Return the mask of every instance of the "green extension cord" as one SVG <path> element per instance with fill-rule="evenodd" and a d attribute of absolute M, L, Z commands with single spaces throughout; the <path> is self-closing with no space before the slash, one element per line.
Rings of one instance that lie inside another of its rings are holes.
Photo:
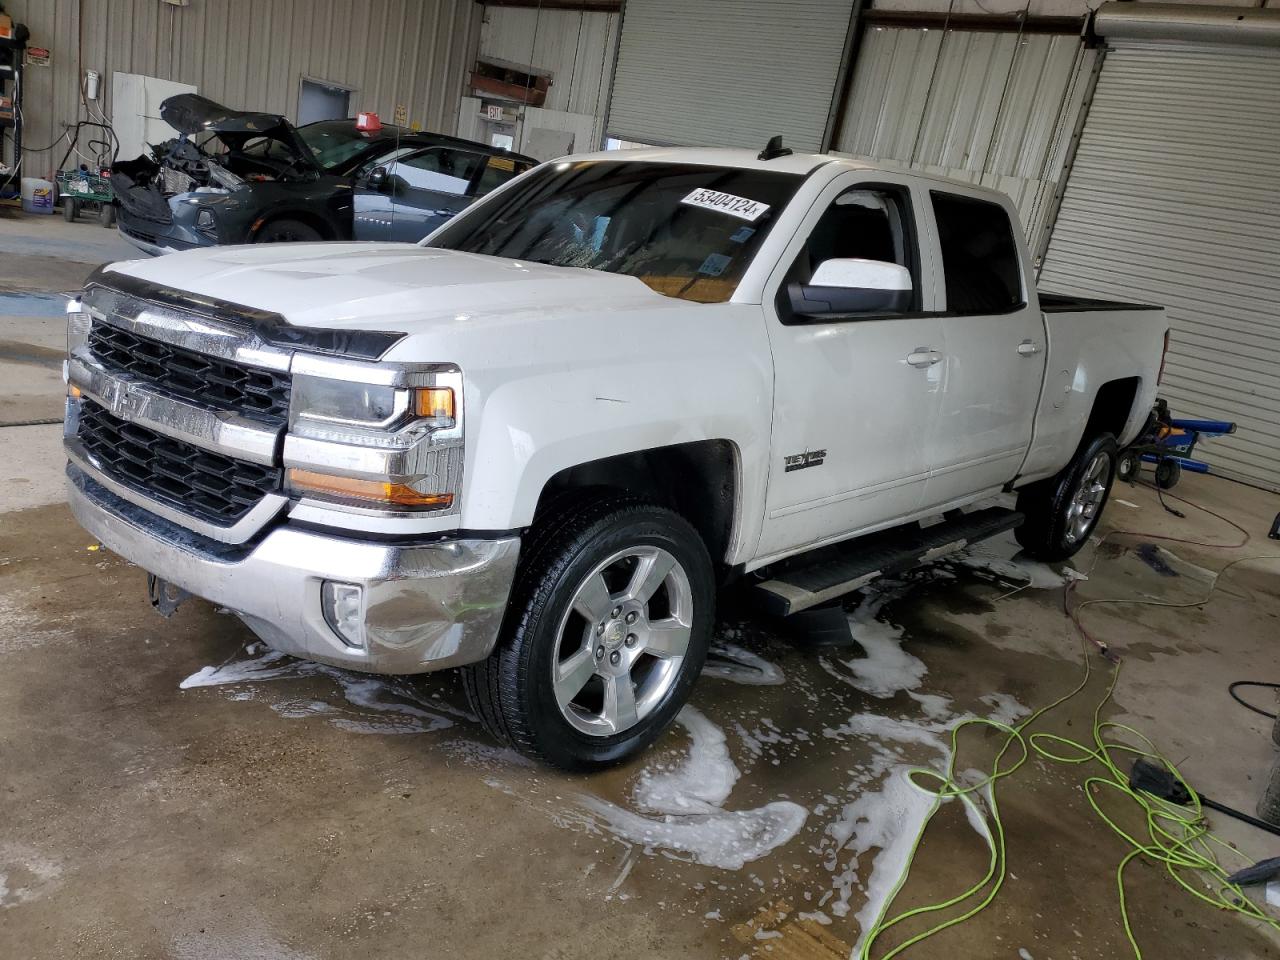
<path fill-rule="evenodd" d="M 1123 879 L 1125 867 L 1140 856 L 1165 865 L 1170 876 L 1191 895 L 1215 907 L 1237 913 L 1280 930 L 1280 924 L 1247 899 L 1238 886 L 1225 883 L 1228 873 L 1214 857 L 1214 844 L 1248 864 L 1253 861 L 1213 835 L 1203 819 L 1199 797 L 1149 739 L 1134 728 L 1100 718 L 1105 705 L 1111 700 L 1119 675 L 1120 665 L 1115 665 L 1105 694 L 1093 712 L 1092 746 L 1048 733 L 1023 734 L 1038 719 L 1077 696 L 1086 688 L 1092 675 L 1091 657 L 1082 634 L 1083 677 L 1071 691 L 1031 714 L 1015 727 L 989 719 L 971 718 L 958 723 L 950 732 L 951 750 L 945 773 L 917 767 L 906 774 L 917 787 L 935 798 L 912 844 L 906 865 L 871 927 L 866 932 L 856 960 L 870 960 L 873 944 L 885 931 L 909 919 L 955 907 L 981 895 L 981 899 L 964 912 L 916 934 L 883 955 L 879 960 L 889 960 L 916 944 L 974 917 L 994 900 L 1006 878 L 1006 837 L 997 799 L 998 782 L 1014 773 L 1029 759 L 1031 749 L 1046 760 L 1073 765 L 1098 763 L 1106 773 L 1089 777 L 1081 784 L 1091 808 L 1112 830 L 1132 847 L 1116 868 L 1116 881 L 1121 919 L 1136 960 L 1143 958 L 1129 918 Z M 888 912 L 909 877 L 911 865 L 929 824 L 944 801 L 956 797 L 989 826 L 990 861 L 984 877 L 963 892 L 945 901 L 908 910 L 888 920 Z M 968 726 L 992 727 L 1007 735 L 988 776 L 976 784 L 964 785 L 956 780 L 959 733 Z M 1116 753 L 1150 758 L 1169 770 L 1192 796 L 1190 806 L 1180 806 L 1129 787 L 1128 776 L 1113 758 Z M 1100 807 L 1097 797 L 1104 789 L 1127 798 L 1142 810 L 1147 828 L 1146 841 L 1131 835 Z M 1280 559 L 1280 556 L 1238 558 L 1218 571 L 1205 598 L 1191 603 L 1138 600 L 1093 600 L 1081 604 L 1126 603 L 1179 607 L 1199 606 L 1211 597 L 1221 576 L 1234 565 L 1252 560 Z M 1109 730 L 1133 736 L 1143 747 L 1106 741 L 1105 733 Z M 1213 894 L 1193 886 L 1188 879 L 1193 872 L 1207 877 Z M 985 790 L 990 813 L 986 818 L 972 795 Z M 1015 743 L 1021 752 L 1007 767 L 1003 761 Z M 922 785 L 921 780 L 933 781 L 931 787 Z"/>

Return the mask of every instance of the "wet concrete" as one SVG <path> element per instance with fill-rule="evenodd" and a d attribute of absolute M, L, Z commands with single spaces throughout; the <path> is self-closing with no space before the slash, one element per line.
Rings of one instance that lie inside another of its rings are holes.
<path fill-rule="evenodd" d="M 1093 674 L 1082 692 L 1033 728 L 1085 740 L 1112 669 L 1063 617 L 1062 573 L 990 557 L 931 568 L 851 614 L 867 651 L 799 649 L 772 625 L 724 605 L 713 664 L 695 690 L 692 709 L 647 756 L 596 777 L 569 777 L 527 764 L 488 739 L 470 715 L 453 675 L 380 680 L 275 657 L 235 619 L 195 600 L 165 622 L 147 607 L 143 572 L 97 548 L 58 502 L 37 506 L 6 491 L 0 514 L 0 957 L 327 960 L 334 958 L 850 957 L 878 898 L 898 879 L 892 853 L 913 837 L 920 796 L 896 790 L 905 768 L 945 763 L 949 729 L 966 716 L 1018 718 L 1073 689 L 1087 662 Z M 1109 717 L 1141 727 L 1202 790 L 1251 810 L 1272 755 L 1268 723 L 1226 697 L 1231 679 L 1276 679 L 1280 562 L 1236 565 L 1208 603 L 1188 609 L 1115 605 L 1083 607 L 1082 623 L 1123 660 Z M 990 906 L 966 922 L 905 953 L 904 957 L 1117 958 L 1131 955 L 1120 921 L 1114 873 L 1127 848 L 1090 809 L 1081 782 L 1096 771 L 1032 758 L 998 788 L 1008 848 L 1008 875 Z M 1280 553 L 1264 536 L 1280 498 L 1212 478 L 1188 477 L 1178 491 L 1247 527 L 1251 543 L 1219 550 L 1154 539 L 1160 535 L 1231 544 L 1241 537 L 1221 520 L 1187 507 L 1185 521 L 1162 512 L 1151 490 L 1123 488 L 1104 516 L 1105 542 L 1092 544 L 1069 567 L 1088 574 L 1072 601 L 1109 598 L 1203 599 L 1210 572 L 1239 557 Z M 1280 940 L 1185 894 L 1159 866 L 1137 860 L 1123 875 L 1135 934 L 1147 957 L 1274 957 Z M 989 846 L 954 802 L 934 818 L 892 912 L 953 897 L 984 876 Z M 37 455 L 30 431 L 55 428 L 0 428 L 0 467 L 57 500 L 57 452 Z M 1002 740 L 992 728 L 967 727 L 960 737 L 959 769 L 988 767 Z M 1214 814 L 1212 827 L 1253 859 L 1277 852 L 1263 835 Z M 875 957 L 924 927 L 910 920 L 876 942 Z M 1047 585 L 1020 590 L 1019 570 Z M 1133 828 L 1132 811 L 1116 804 L 1117 821 Z"/>
<path fill-rule="evenodd" d="M 267 656 L 238 622 L 202 603 L 187 604 L 171 622 L 152 615 L 144 601 L 142 572 L 91 545 L 61 505 L 3 514 L 0 541 L 0 750 L 6 817 L 0 837 L 0 955 L 31 957 L 412 957 L 508 955 L 513 942 L 531 956 L 849 956 L 878 850 L 856 858 L 840 841 L 847 805 L 883 789 L 883 762 L 936 765 L 942 756 L 934 745 L 838 732 L 853 717 L 869 715 L 944 729 L 959 716 L 994 712 L 982 696 L 1003 692 L 1026 708 L 1043 705 L 1074 686 L 1083 663 L 1054 589 L 1028 590 L 998 601 L 1013 585 L 958 567 L 953 581 L 928 579 L 883 609 L 883 622 L 904 627 L 901 649 L 927 669 L 918 687 L 878 698 L 852 686 L 851 651 L 800 651 L 754 620 L 721 622 L 719 640 L 750 650 L 783 674 L 783 683 L 755 685 L 711 675 L 700 682 L 692 703 L 725 737 L 724 752 L 740 774 L 721 806 L 735 813 L 786 800 L 806 809 L 797 835 L 736 870 L 698 862 L 699 853 L 645 845 L 613 830 L 611 810 L 648 817 L 635 801 L 641 783 L 685 763 L 690 733 L 678 725 L 649 756 L 598 777 L 568 777 L 530 766 L 490 742 L 469 715 L 452 675 L 384 681 L 268 660 L 265 678 L 180 689 L 181 682 L 219 664 L 228 677 Z M 1225 698 L 1227 681 L 1272 672 L 1280 574 L 1243 566 L 1194 619 L 1101 612 L 1087 626 L 1124 656 L 1116 712 L 1150 733 L 1206 791 L 1250 808 L 1270 746 L 1263 725 Z M 1033 759 L 1001 789 L 1011 875 L 989 909 L 916 951 L 922 956 L 1124 957 L 1113 875 L 1124 848 L 1084 803 L 1081 772 Z M 1181 893 L 1160 868 L 1138 862 L 1125 875 L 1138 940 L 1151 957 L 1266 957 L 1276 946 L 1248 926 Z M 928 832 L 899 905 L 931 902 L 961 891 L 986 870 L 987 845 L 956 810 L 946 809 Z M 1100 561 L 1080 597 L 1141 593 L 1164 578 L 1129 551 Z M 1106 661 L 1093 655 L 1094 677 L 1085 692 L 1036 727 L 1083 739 L 1108 678 Z M 1197 478 L 1194 493 L 1209 499 L 1225 493 L 1255 530 L 1271 497 Z M 962 767 L 988 764 L 996 737 L 976 731 L 962 742 Z M 1223 832 L 1258 857 L 1275 852 L 1258 834 Z M 1143 519 L 1164 525 L 1150 493 L 1135 490 Z M 1198 521 L 1188 527 L 1202 536 L 1218 528 Z"/>

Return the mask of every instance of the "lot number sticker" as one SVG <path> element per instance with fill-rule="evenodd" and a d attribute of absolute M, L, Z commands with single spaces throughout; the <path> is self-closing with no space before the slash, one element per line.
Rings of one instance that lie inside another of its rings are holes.
<path fill-rule="evenodd" d="M 724 213 L 751 222 L 755 221 L 769 210 L 769 205 L 733 195 L 699 187 L 682 199 L 682 203 Z"/>

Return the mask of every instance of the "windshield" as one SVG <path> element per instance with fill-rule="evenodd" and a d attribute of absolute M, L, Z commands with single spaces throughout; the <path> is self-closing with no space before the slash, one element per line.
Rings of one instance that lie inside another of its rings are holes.
<path fill-rule="evenodd" d="M 587 268 L 637 277 L 660 294 L 701 302 L 728 301 L 758 247 L 802 181 L 801 175 L 718 167 L 617 161 L 585 161 L 541 166 L 493 198 L 454 220 L 432 239 L 430 246 L 561 266 Z"/>
<path fill-rule="evenodd" d="M 297 129 L 298 134 L 311 151 L 316 162 L 323 170 L 341 172 L 355 168 L 357 159 L 373 148 L 385 149 L 395 144 L 384 136 L 374 139 L 356 130 L 354 122 L 350 120 L 314 122 Z"/>

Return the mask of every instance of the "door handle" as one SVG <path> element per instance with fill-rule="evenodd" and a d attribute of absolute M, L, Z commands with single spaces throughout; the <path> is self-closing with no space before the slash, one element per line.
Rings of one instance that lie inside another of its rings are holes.
<path fill-rule="evenodd" d="M 906 361 L 909 365 L 918 368 L 925 368 L 937 364 L 941 359 L 941 353 L 928 347 L 919 347 L 907 356 Z"/>
<path fill-rule="evenodd" d="M 1017 348 L 1017 353 L 1022 356 L 1032 356 L 1039 353 L 1041 350 L 1040 346 L 1030 339 L 1026 339 L 1019 344 Z"/>

